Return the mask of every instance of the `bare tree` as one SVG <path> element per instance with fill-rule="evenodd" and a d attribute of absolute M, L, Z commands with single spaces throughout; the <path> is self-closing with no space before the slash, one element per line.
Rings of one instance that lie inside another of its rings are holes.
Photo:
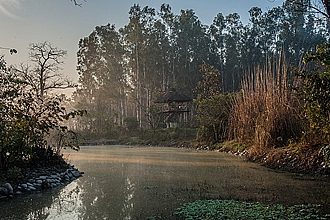
<path fill-rule="evenodd" d="M 83 5 L 81 4 L 83 3 L 79 3 L 78 0 L 71 0 L 72 3 L 73 1 L 74 5 L 79 6 Z"/>
<path fill-rule="evenodd" d="M 300 6 L 304 8 L 306 7 L 312 13 L 316 13 L 320 14 L 326 18 L 330 20 L 330 0 L 311 0 L 307 1 L 303 0 L 287 0 L 289 3 L 294 4 Z"/>
<path fill-rule="evenodd" d="M 48 42 L 41 43 L 35 43 L 31 44 L 29 48 L 30 52 L 30 59 L 32 63 L 31 65 L 27 64 L 26 65 L 22 64 L 16 70 L 20 73 L 22 77 L 36 92 L 38 96 L 42 98 L 46 95 L 48 91 L 55 89 L 63 89 L 75 87 L 74 86 L 71 81 L 64 77 L 61 72 L 60 74 L 61 66 L 64 62 L 63 60 L 67 53 L 66 51 L 53 46 Z"/>

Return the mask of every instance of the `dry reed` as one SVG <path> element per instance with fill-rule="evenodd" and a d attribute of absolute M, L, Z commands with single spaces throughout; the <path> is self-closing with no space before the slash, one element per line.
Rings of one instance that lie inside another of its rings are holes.
<path fill-rule="evenodd" d="M 302 107 L 296 95 L 289 85 L 288 69 L 283 58 L 273 61 L 269 61 L 265 68 L 257 68 L 249 73 L 241 82 L 241 93 L 235 98 L 231 115 L 230 124 L 230 134 L 231 138 L 244 142 L 252 143 L 258 150 L 265 150 L 274 147 L 282 146 L 288 143 L 288 141 L 297 138 L 301 136 L 303 129 Z"/>

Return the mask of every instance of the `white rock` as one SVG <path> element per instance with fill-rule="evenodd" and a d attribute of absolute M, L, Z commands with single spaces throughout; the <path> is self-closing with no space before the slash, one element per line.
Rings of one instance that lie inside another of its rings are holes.
<path fill-rule="evenodd" d="M 76 171 L 72 173 L 74 177 L 78 178 L 79 177 L 81 176 L 80 172 Z"/>
<path fill-rule="evenodd" d="M 35 187 L 31 186 L 29 186 L 28 189 L 32 190 L 30 191 L 35 191 L 37 189 Z"/>

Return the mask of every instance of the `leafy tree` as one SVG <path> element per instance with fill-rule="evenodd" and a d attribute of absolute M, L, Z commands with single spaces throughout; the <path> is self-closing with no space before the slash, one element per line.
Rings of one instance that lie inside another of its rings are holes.
<path fill-rule="evenodd" d="M 287 0 L 288 3 L 294 5 L 298 7 L 307 7 L 310 13 L 316 13 L 320 14 L 325 17 L 325 18 L 330 19 L 330 1 L 328 0 L 321 0 L 313 1 L 307 0 L 309 1 L 293 0 Z"/>
<path fill-rule="evenodd" d="M 59 96 L 49 97 L 41 97 L 36 94 L 36 91 L 30 89 L 30 84 L 19 76 L 16 71 L 12 71 L 6 67 L 5 62 L 1 58 L 0 81 L 0 87 L 2 88 L 0 92 L 0 116 L 2 119 L 0 123 L 0 169 L 6 168 L 10 165 L 28 162 L 39 155 L 40 149 L 44 150 L 48 147 L 47 137 L 51 130 L 59 130 L 63 132 L 69 132 L 68 128 L 64 125 L 64 121 L 81 114 L 84 112 L 78 111 L 68 112 L 62 104 L 63 97 Z M 71 145 L 71 147 L 77 148 L 77 145 Z"/>
<path fill-rule="evenodd" d="M 97 136 L 111 135 L 112 128 L 117 124 L 122 126 L 126 111 L 125 102 L 126 96 L 126 80 L 124 76 L 124 49 L 121 43 L 121 39 L 120 35 L 115 29 L 114 25 L 108 25 L 96 27 L 94 31 L 87 37 L 80 40 L 79 45 L 79 49 L 77 54 L 78 60 L 78 64 L 77 68 L 79 76 L 79 85 L 77 90 L 74 95 L 77 108 L 87 110 L 87 116 L 79 119 L 80 125 L 78 130 L 87 131 Z"/>
<path fill-rule="evenodd" d="M 181 13 L 175 17 L 174 28 L 173 33 L 175 41 L 173 45 L 175 49 L 175 63 L 173 64 L 175 67 L 175 82 L 174 87 L 180 88 L 182 92 L 190 96 L 192 95 L 192 90 L 196 87 L 199 80 L 200 80 L 200 76 L 198 72 L 198 66 L 208 59 L 209 46 L 210 40 L 207 34 L 206 26 L 202 25 L 201 21 L 198 18 L 193 10 L 181 10 Z"/>
<path fill-rule="evenodd" d="M 197 109 L 198 132 L 197 137 L 200 141 L 204 141 L 213 143 L 217 142 L 222 141 L 227 138 L 228 132 L 228 127 L 229 115 L 231 107 L 231 95 L 220 94 L 220 78 L 218 70 L 211 66 L 206 64 L 202 64 L 200 70 L 202 74 L 202 78 L 197 87 L 197 98 L 195 102 Z"/>
<path fill-rule="evenodd" d="M 241 76 L 241 54 L 240 41 L 243 27 L 241 22 L 240 17 L 237 13 L 227 15 L 225 19 L 226 23 L 227 31 L 228 32 L 225 37 L 226 50 L 225 59 L 224 75 L 225 81 L 226 86 L 225 91 L 233 91 L 237 90 L 240 82 Z"/>
<path fill-rule="evenodd" d="M 129 23 L 118 31 L 110 26 L 97 27 L 89 36 L 81 40 L 79 44 L 78 61 L 78 69 L 80 76 L 80 86 L 76 94 L 76 102 L 89 112 L 89 117 L 85 118 L 81 126 L 96 132 L 123 125 L 123 119 L 127 117 L 135 117 L 141 128 L 150 128 L 154 109 L 152 103 L 159 92 L 174 88 L 187 95 L 193 96 L 193 92 L 203 76 L 198 73 L 198 66 L 204 63 L 211 65 L 222 73 L 219 79 L 222 91 L 229 92 L 239 90 L 242 79 L 257 69 L 271 69 L 276 73 L 274 62 L 284 53 L 291 66 L 299 66 L 304 55 L 311 51 L 315 51 L 315 45 L 326 41 L 328 33 L 326 23 L 316 22 L 317 17 L 308 10 L 306 6 L 295 6 L 286 1 L 283 5 L 264 12 L 259 8 L 255 7 L 250 10 L 250 22 L 245 25 L 241 22 L 238 14 L 234 13 L 227 15 L 218 14 L 210 26 L 203 25 L 192 9 L 182 10 L 177 14 L 173 13 L 169 5 L 163 4 L 159 11 L 149 7 L 141 7 L 136 4 L 131 7 L 129 14 Z M 282 78 L 280 72 L 276 78 Z"/>
<path fill-rule="evenodd" d="M 219 71 L 212 66 L 211 66 L 207 64 L 202 64 L 200 67 L 200 71 L 202 74 L 202 78 L 198 83 L 196 90 L 198 99 L 199 98 L 207 98 L 220 94 L 221 88 L 220 75 Z"/>
<path fill-rule="evenodd" d="M 316 52 L 310 54 L 305 58 L 305 62 L 310 64 L 313 63 L 319 68 L 318 70 L 306 71 L 302 71 L 299 75 L 303 80 L 303 84 L 302 93 L 305 101 L 305 105 L 306 115 L 309 121 L 313 132 L 321 134 L 321 142 L 330 143 L 330 44 L 323 44 L 318 46 Z"/>
<path fill-rule="evenodd" d="M 232 99 L 231 95 L 223 94 L 218 94 L 205 99 L 197 98 L 196 102 L 197 108 L 197 112 L 198 130 L 197 139 L 201 141 L 205 141 L 209 143 L 215 143 L 223 141 L 228 137 L 228 125 Z"/>

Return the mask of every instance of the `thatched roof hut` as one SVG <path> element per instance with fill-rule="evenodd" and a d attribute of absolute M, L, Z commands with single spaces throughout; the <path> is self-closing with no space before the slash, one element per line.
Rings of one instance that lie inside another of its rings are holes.
<path fill-rule="evenodd" d="M 155 102 L 156 103 L 162 104 L 162 109 L 160 113 L 164 115 L 164 122 L 168 128 L 175 127 L 188 123 L 189 119 L 191 105 L 192 99 L 185 95 L 180 93 L 173 88 L 172 88 L 156 99 Z"/>
<path fill-rule="evenodd" d="M 166 92 L 162 95 L 156 99 L 155 103 L 162 103 L 179 102 L 191 102 L 192 100 L 191 98 L 185 95 L 180 93 L 173 88 L 170 89 L 170 90 Z"/>

